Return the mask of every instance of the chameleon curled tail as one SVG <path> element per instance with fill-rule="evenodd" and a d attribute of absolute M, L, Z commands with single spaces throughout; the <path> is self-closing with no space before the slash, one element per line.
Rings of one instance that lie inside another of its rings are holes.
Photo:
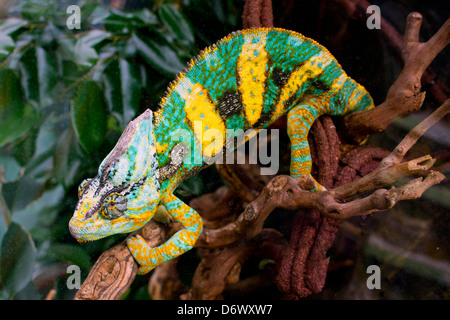
<path fill-rule="evenodd" d="M 180 222 L 184 228 L 172 236 L 167 242 L 156 248 L 150 248 L 140 236 L 127 239 L 127 245 L 140 266 L 139 273 L 145 274 L 158 265 L 183 253 L 193 247 L 202 229 L 202 220 L 198 213 L 175 196 L 173 192 L 180 182 L 196 173 L 209 164 L 207 150 L 212 140 L 203 139 L 212 129 L 226 137 L 227 130 L 262 130 L 287 113 L 288 134 L 291 141 L 291 157 L 290 174 L 295 177 L 305 174 L 309 175 L 311 170 L 311 159 L 307 136 L 312 123 L 322 114 L 343 115 L 356 111 L 373 108 L 373 101 L 365 89 L 346 75 L 334 57 L 324 47 L 298 33 L 276 28 L 260 28 L 235 32 L 205 50 L 188 64 L 187 68 L 172 82 L 155 113 L 148 109 L 128 125 L 115 147 L 102 163 L 95 177 L 82 182 L 79 188 L 79 201 L 69 225 L 72 235 L 82 241 L 90 241 L 119 233 L 127 233 L 140 228 L 152 218 L 163 221 L 170 220 Z M 214 146 L 226 152 L 225 142 L 220 139 L 213 139 Z M 200 150 L 200 156 L 195 155 L 195 150 Z M 321 190 L 318 183 L 315 190 Z"/>

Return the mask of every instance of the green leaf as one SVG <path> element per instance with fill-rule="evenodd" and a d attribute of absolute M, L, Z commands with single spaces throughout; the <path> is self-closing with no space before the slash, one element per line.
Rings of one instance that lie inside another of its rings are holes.
<path fill-rule="evenodd" d="M 14 181 L 19 177 L 21 169 L 22 169 L 19 163 L 13 157 L 5 155 L 0 155 L 0 166 L 4 168 L 4 173 L 3 182 L 10 182 Z"/>
<path fill-rule="evenodd" d="M 72 85 L 80 79 L 88 71 L 80 69 L 73 60 L 63 60 L 61 66 L 61 73 L 62 79 L 64 83 L 62 84 L 64 85 L 66 89 Z"/>
<path fill-rule="evenodd" d="M 39 84 L 39 103 L 41 108 L 49 105 L 53 103 L 54 99 L 53 90 L 57 82 L 57 71 L 55 61 L 55 56 L 41 47 L 36 47 L 36 55 L 38 76 L 37 80 Z"/>
<path fill-rule="evenodd" d="M 75 62 L 76 57 L 75 54 L 75 47 L 77 40 L 73 38 L 61 36 L 61 37 L 56 38 L 59 48 L 67 60 Z"/>
<path fill-rule="evenodd" d="M 137 49 L 135 45 L 133 40 L 131 38 L 127 38 L 127 39 L 116 41 L 112 43 L 110 43 L 102 48 L 102 53 L 105 52 L 113 52 L 117 55 L 115 56 L 121 57 L 127 59 L 133 59 L 136 57 L 137 53 Z"/>
<path fill-rule="evenodd" d="M 50 0 L 26 0 L 24 1 L 18 1 L 14 4 L 13 9 L 15 12 L 19 12 L 24 19 L 29 20 L 33 22 L 43 22 L 54 14 L 57 4 L 58 6 L 58 1 Z"/>
<path fill-rule="evenodd" d="M 14 46 L 15 44 L 12 38 L 6 34 L 1 32 L 0 33 L 0 59 L 2 59 L 9 55 L 14 49 Z"/>
<path fill-rule="evenodd" d="M 33 241 L 29 233 L 21 226 L 15 223 L 11 223 L 9 226 L 7 231 L 3 238 L 0 252 L 1 256 L 0 271 L 0 276 L 3 286 L 8 290 L 11 295 L 23 289 L 31 280 L 36 256 L 36 249 Z"/>
<path fill-rule="evenodd" d="M 19 224 L 28 230 L 33 233 L 35 228 L 38 228 L 40 224 L 45 226 L 51 224 L 52 221 L 49 218 L 47 213 L 51 211 L 61 202 L 64 197 L 64 191 L 61 185 L 54 188 L 44 191 L 43 194 L 38 197 L 35 197 L 26 207 L 19 210 L 15 210 L 12 215 L 12 221 Z M 41 221 L 42 217 L 46 218 L 46 221 Z"/>
<path fill-rule="evenodd" d="M 136 66 L 125 59 L 116 59 L 110 63 L 104 72 L 105 96 L 106 100 L 111 111 L 119 115 L 121 120 L 121 124 L 123 128 L 135 117 L 140 107 L 141 93 L 141 87 Z"/>
<path fill-rule="evenodd" d="M 47 255 L 52 259 L 59 261 L 67 262 L 67 263 L 76 265 L 83 269 L 89 270 L 92 266 L 92 264 L 90 256 L 83 248 L 78 245 L 66 244 L 52 244 L 47 250 Z"/>
<path fill-rule="evenodd" d="M 13 17 L 7 19 L 1 24 L 0 25 L 0 33 L 3 33 L 8 35 L 14 32 L 29 23 L 25 20 Z"/>
<path fill-rule="evenodd" d="M 93 11 L 89 17 L 90 23 L 93 25 L 102 24 L 104 19 L 105 19 L 110 15 L 110 11 L 106 8 L 102 6 L 97 6 Z"/>
<path fill-rule="evenodd" d="M 148 9 L 147 8 L 143 8 L 143 9 L 133 12 L 133 15 L 138 18 L 143 22 L 146 24 L 150 25 L 154 25 L 158 23 L 158 20 L 155 14 Z"/>
<path fill-rule="evenodd" d="M 16 74 L 13 70 L 9 69 L 0 69 L 0 125 L 3 119 L 6 119 L 9 115 L 13 113 L 17 110 L 19 110 L 18 114 L 20 114 L 23 109 L 24 104 L 22 98 L 22 92 L 20 82 Z"/>
<path fill-rule="evenodd" d="M 50 177 L 51 171 L 53 167 L 53 158 L 54 150 L 57 138 L 57 134 L 54 130 L 50 121 L 45 121 L 39 128 L 35 141 L 34 150 L 32 157 L 26 165 L 24 175 L 39 181 L 45 180 Z"/>
<path fill-rule="evenodd" d="M 94 29 L 81 37 L 77 40 L 74 46 L 69 40 L 63 41 L 64 49 L 66 51 L 72 51 L 73 53 L 72 57 L 78 65 L 84 68 L 88 68 L 93 66 L 99 59 L 99 55 L 94 47 L 101 42 L 111 35 L 111 34 L 102 30 Z"/>
<path fill-rule="evenodd" d="M 22 56 L 19 63 L 19 67 L 21 75 L 21 81 L 24 91 L 26 99 L 32 102 L 39 103 L 39 92 L 38 69 L 36 52 L 36 48 L 34 46 L 27 49 Z"/>
<path fill-rule="evenodd" d="M 103 24 L 106 30 L 111 31 L 117 34 L 120 33 L 128 33 L 133 30 L 140 28 L 146 27 L 157 23 L 156 16 L 152 12 L 147 9 L 143 9 L 135 12 L 126 12 L 122 11 L 112 8 L 108 10 L 101 8 L 97 8 L 93 13 L 91 17 L 92 19 L 92 24 Z"/>
<path fill-rule="evenodd" d="M 164 38 L 160 36 L 149 38 L 135 32 L 131 35 L 133 40 L 139 53 L 149 65 L 172 79 L 178 72 L 182 70 L 185 64 L 182 61 L 177 55 L 170 45 Z"/>
<path fill-rule="evenodd" d="M 12 142 L 21 137 L 40 125 L 42 121 L 42 117 L 30 104 L 24 105 L 22 98 L 22 92 L 20 82 L 14 71 L 10 69 L 0 70 L 0 148 L 7 143 Z"/>
<path fill-rule="evenodd" d="M 90 31 L 78 39 L 80 41 L 89 46 L 92 47 L 98 44 L 110 36 L 111 36 L 111 33 L 103 31 L 104 30 L 95 29 Z"/>
<path fill-rule="evenodd" d="M 125 125 L 134 118 L 139 109 L 141 97 L 141 88 L 140 83 L 138 79 L 138 73 L 135 65 L 124 59 L 120 59 L 119 63 L 120 67 L 120 75 L 122 95 L 123 118 Z"/>
<path fill-rule="evenodd" d="M 89 80 L 84 83 L 80 88 L 78 95 L 72 102 L 72 108 L 71 113 L 72 123 L 79 141 L 81 145 L 87 153 L 92 153 L 96 151 L 104 141 L 107 127 L 107 119 L 106 104 L 104 100 L 103 93 L 96 82 Z"/>
<path fill-rule="evenodd" d="M 74 133 L 73 128 L 69 128 L 62 133 L 58 141 L 55 149 L 53 175 L 58 182 L 66 188 L 69 188 L 75 184 L 77 170 L 80 165 L 80 160 L 74 156 L 76 143 L 76 138 Z"/>
<path fill-rule="evenodd" d="M 5 221 L 9 219 L 9 211 L 7 212 L 2 212 L 2 210 L 7 210 L 9 209 L 5 206 L 0 206 L 0 245 L 7 230 L 7 221 Z M 3 196 L 0 192 L 0 198 L 4 203 Z M 1 252 L 0 254 L 0 259 L 1 257 Z"/>
<path fill-rule="evenodd" d="M 84 42 L 82 38 L 80 38 L 76 43 L 75 47 L 74 48 L 74 54 L 75 62 L 82 67 L 87 68 L 91 67 L 97 62 L 99 57 L 97 51 L 91 46 Z"/>
<path fill-rule="evenodd" d="M 174 5 L 170 4 L 166 4 L 159 7 L 157 12 L 160 20 L 170 33 L 174 35 L 178 40 L 187 45 L 191 46 L 195 43 L 194 33 L 192 27 L 189 22 L 179 9 L 177 9 Z"/>
<path fill-rule="evenodd" d="M 38 128 L 34 128 L 28 132 L 25 137 L 24 137 L 14 144 L 14 148 L 11 149 L 11 153 L 21 166 L 26 166 L 26 165 L 34 155 L 36 148 L 36 138 L 38 134 L 39 130 Z"/>
<path fill-rule="evenodd" d="M 22 110 L 22 114 L 19 114 L 19 112 L 15 112 L 5 119 L 0 120 L 0 147 L 4 146 L 5 144 L 10 143 L 22 137 L 41 124 L 43 119 L 42 115 L 35 111 L 35 110 L 31 105 L 27 104 Z"/>
<path fill-rule="evenodd" d="M 12 213 L 13 214 L 25 208 L 29 204 L 33 202 L 43 191 L 42 184 L 28 176 L 24 175 L 19 179 L 15 181 L 8 183 L 3 184 L 2 189 L 2 193 L 4 197 L 4 201 Z"/>
<path fill-rule="evenodd" d="M 120 76 L 120 71 L 118 58 L 110 62 L 103 72 L 103 78 L 105 98 L 110 111 L 122 114 L 122 96 Z"/>

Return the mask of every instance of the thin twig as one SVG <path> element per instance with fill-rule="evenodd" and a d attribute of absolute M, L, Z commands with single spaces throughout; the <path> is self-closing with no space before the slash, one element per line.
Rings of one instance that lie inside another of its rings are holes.
<path fill-rule="evenodd" d="M 424 120 L 421 122 L 407 134 L 404 138 L 397 146 L 391 154 L 383 160 L 383 164 L 396 163 L 401 162 L 405 155 L 426 131 L 437 122 L 450 112 L 450 99 L 447 99 L 443 104 Z"/>

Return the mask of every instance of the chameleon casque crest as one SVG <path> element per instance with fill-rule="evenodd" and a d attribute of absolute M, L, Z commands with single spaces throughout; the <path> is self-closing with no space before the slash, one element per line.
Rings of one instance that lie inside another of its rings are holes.
<path fill-rule="evenodd" d="M 79 188 L 79 201 L 69 225 L 72 235 L 82 241 L 93 241 L 116 233 L 127 233 L 142 227 L 151 219 L 162 221 L 174 220 L 181 223 L 184 228 L 176 233 L 165 243 L 155 248 L 150 248 L 142 237 L 136 236 L 128 239 L 127 244 L 133 256 L 140 265 L 139 274 L 145 274 L 158 265 L 180 255 L 193 247 L 202 230 L 202 220 L 198 213 L 172 194 L 179 183 L 203 169 L 208 164 L 187 161 L 189 151 L 193 148 L 204 150 L 210 142 L 206 143 L 197 137 L 210 129 L 218 130 L 224 134 L 226 129 L 263 129 L 287 113 L 288 132 L 291 142 L 291 156 L 290 173 L 294 178 L 304 174 L 310 175 L 311 159 L 307 136 L 312 123 L 321 115 L 344 115 L 356 111 L 374 108 L 372 98 L 364 88 L 346 75 L 334 57 L 324 47 L 296 32 L 274 28 L 258 28 L 234 32 L 207 49 L 189 63 L 186 69 L 172 82 L 157 111 L 147 110 L 128 125 L 115 147 L 100 165 L 98 173 L 94 178 L 83 181 Z M 192 133 L 193 139 L 179 140 L 172 138 L 185 130 Z M 194 130 L 194 122 L 202 122 L 201 132 Z M 323 190 L 321 186 L 317 183 L 315 190 Z"/>

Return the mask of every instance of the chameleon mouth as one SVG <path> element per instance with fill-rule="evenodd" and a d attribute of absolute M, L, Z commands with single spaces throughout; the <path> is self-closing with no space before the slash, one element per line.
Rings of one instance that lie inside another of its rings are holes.
<path fill-rule="evenodd" d="M 73 216 L 69 222 L 69 229 L 70 233 L 79 243 L 92 242 L 111 235 L 118 233 L 125 233 L 133 231 L 139 227 L 135 221 L 126 220 L 123 216 L 113 221 L 100 218 L 103 221 L 91 221 L 88 223 L 79 220 Z M 130 228 L 130 223 L 132 227 L 137 226 L 134 228 Z M 114 227 L 117 227 L 118 230 L 115 230 Z M 122 231 L 122 227 L 124 227 Z"/>
<path fill-rule="evenodd" d="M 76 220 L 75 222 L 73 218 L 69 221 L 69 230 L 71 235 L 80 243 L 92 242 L 93 241 L 97 239 L 91 235 L 89 231 L 90 228 L 85 226 L 86 227 L 81 227 L 76 225 Z"/>

